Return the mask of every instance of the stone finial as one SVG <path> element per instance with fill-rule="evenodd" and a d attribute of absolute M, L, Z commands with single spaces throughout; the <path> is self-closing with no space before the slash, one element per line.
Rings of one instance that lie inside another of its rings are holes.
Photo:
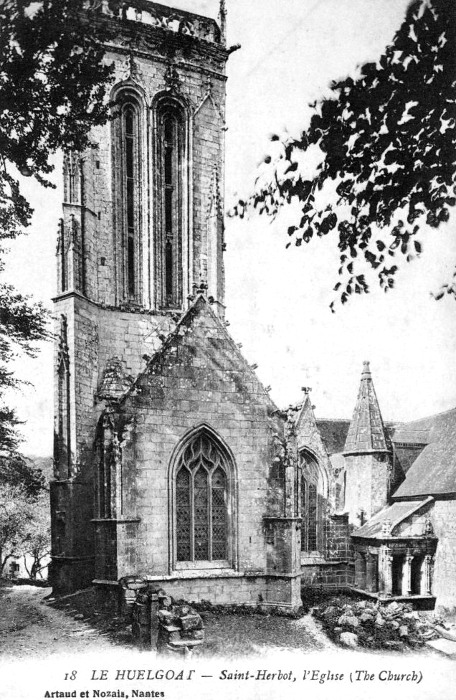
<path fill-rule="evenodd" d="M 309 395 L 309 394 L 312 390 L 312 388 L 310 387 L 301 387 L 301 392 L 302 390 L 305 395 Z"/>
<path fill-rule="evenodd" d="M 431 517 L 427 513 L 425 520 L 424 534 L 427 536 L 432 536 L 434 533 Z"/>
<path fill-rule="evenodd" d="M 219 12 L 219 16 L 221 36 L 221 41 L 224 45 L 226 42 L 226 21 L 227 17 L 226 0 L 220 0 Z"/>
<path fill-rule="evenodd" d="M 133 382 L 133 378 L 125 373 L 122 361 L 116 357 L 112 357 L 106 364 L 97 394 L 98 399 L 119 400 L 131 386 Z"/>
<path fill-rule="evenodd" d="M 389 537 L 391 533 L 392 525 L 391 520 L 387 519 L 385 519 L 382 524 L 382 536 L 385 537 Z"/>
<path fill-rule="evenodd" d="M 370 362 L 368 361 L 364 361 L 363 364 L 363 368 L 361 377 L 364 378 L 370 378 L 372 377 L 370 369 Z"/>
<path fill-rule="evenodd" d="M 202 281 L 201 281 L 199 285 L 193 285 L 193 289 L 195 294 L 198 295 L 202 295 L 206 297 L 207 295 L 208 286 L 206 282 Z"/>

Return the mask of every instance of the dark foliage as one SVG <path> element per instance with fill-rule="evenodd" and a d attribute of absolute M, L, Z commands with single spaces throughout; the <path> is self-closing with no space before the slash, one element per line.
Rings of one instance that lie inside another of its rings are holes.
<path fill-rule="evenodd" d="M 14 487 L 18 487 L 24 492 L 26 496 L 35 499 L 44 490 L 46 490 L 46 480 L 41 469 L 30 460 L 17 453 L 13 453 L 5 457 L 0 457 L 0 488 L 8 485 Z"/>
<path fill-rule="evenodd" d="M 351 294 L 368 292 L 367 274 L 373 275 L 385 291 L 393 287 L 398 264 L 396 257 L 400 253 L 408 262 L 423 251 L 421 236 L 425 227 L 436 228 L 449 219 L 451 207 L 456 203 L 455 139 L 456 125 L 456 54 L 454 50 L 456 37 L 455 4 L 446 0 L 415 0 L 409 7 L 403 24 L 379 60 L 362 66 L 358 79 L 348 78 L 332 83 L 333 96 L 314 105 L 309 127 L 298 139 L 281 140 L 278 136 L 271 137 L 281 147 L 278 158 L 266 157 L 268 176 L 264 182 L 258 179 L 256 192 L 246 201 L 239 201 L 233 213 L 242 216 L 250 208 L 274 217 L 285 204 L 298 203 L 301 211 L 296 223 L 288 228 L 288 236 L 298 246 L 336 230 L 340 255 L 339 281 L 335 288 L 344 304 Z M 301 165 L 316 148 L 319 155 L 319 162 L 313 175 L 305 179 Z M 456 272 L 453 281 L 443 286 L 437 298 L 446 293 L 456 296 Z"/>
<path fill-rule="evenodd" d="M 32 176 L 45 187 L 54 187 L 48 176 L 54 171 L 50 158 L 58 149 L 80 151 L 89 146 L 91 127 L 105 123 L 109 117 L 111 107 L 105 95 L 113 68 L 102 63 L 104 51 L 102 42 L 108 38 L 107 31 L 97 20 L 95 11 L 85 8 L 96 3 L 87 3 L 82 0 L 4 0 L 0 4 L 0 273 L 3 269 L 4 241 L 14 238 L 30 225 L 33 210 L 21 191 L 19 175 Z M 46 311 L 43 306 L 22 295 L 12 287 L 3 283 L 0 287 L 0 400 L 5 387 L 15 387 L 17 381 L 8 368 L 8 363 L 19 350 L 33 356 L 37 341 L 48 338 Z M 18 422 L 13 412 L 3 405 L 0 409 L 0 450 L 14 450 L 16 446 L 15 428 Z"/>

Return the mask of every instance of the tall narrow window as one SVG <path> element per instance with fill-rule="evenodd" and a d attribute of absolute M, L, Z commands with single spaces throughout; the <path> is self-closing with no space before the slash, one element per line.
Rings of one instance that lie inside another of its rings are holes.
<path fill-rule="evenodd" d="M 60 265 L 60 282 L 61 292 L 67 291 L 69 285 L 68 264 L 68 258 L 69 238 L 68 233 L 65 229 L 64 220 L 60 218 L 59 227 L 59 243 Z"/>
<path fill-rule="evenodd" d="M 133 101 L 124 103 L 121 111 L 120 124 L 120 143 L 121 165 L 120 181 L 122 188 L 122 214 L 121 218 L 123 229 L 122 233 L 124 296 L 131 301 L 137 301 L 139 296 L 140 224 L 140 202 L 141 194 L 139 144 L 139 110 L 137 104 Z"/>
<path fill-rule="evenodd" d="M 176 520 L 176 562 L 189 562 L 224 561 L 228 559 L 228 507 L 229 489 L 228 474 L 229 464 L 219 448 L 207 433 L 201 431 L 186 448 L 180 458 L 175 480 Z"/>
<path fill-rule="evenodd" d="M 159 186 L 161 213 L 160 230 L 157 253 L 158 271 L 158 278 L 161 282 L 161 306 L 165 308 L 179 308 L 182 304 L 182 222 L 183 200 L 183 164 L 184 142 L 184 122 L 179 108 L 173 104 L 165 104 L 159 109 L 158 116 L 159 144 Z"/>
<path fill-rule="evenodd" d="M 300 463 L 302 472 L 301 481 L 301 515 L 302 519 L 301 530 L 301 550 L 304 552 L 318 552 L 322 550 L 324 537 L 323 526 L 324 499 L 322 493 L 322 482 L 320 470 L 316 460 L 309 454 L 303 452 L 300 456 Z"/>
<path fill-rule="evenodd" d="M 135 293 L 135 210 L 134 199 L 135 179 L 134 156 L 135 145 L 134 130 L 134 115 L 133 108 L 128 106 L 125 111 L 125 170 L 126 192 L 127 243 L 127 267 L 128 293 L 130 297 L 134 297 Z"/>

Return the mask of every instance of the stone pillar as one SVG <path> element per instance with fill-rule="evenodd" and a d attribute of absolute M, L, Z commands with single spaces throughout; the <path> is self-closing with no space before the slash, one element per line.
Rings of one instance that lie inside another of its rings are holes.
<path fill-rule="evenodd" d="M 377 581 L 378 558 L 370 553 L 367 553 L 366 558 L 366 590 L 370 592 L 377 592 L 378 588 Z"/>
<path fill-rule="evenodd" d="M 432 568 L 433 558 L 431 555 L 427 555 L 424 557 L 423 568 L 423 575 L 424 593 L 427 595 L 432 595 Z"/>
<path fill-rule="evenodd" d="M 392 596 L 392 551 L 386 545 L 382 545 L 380 552 L 379 570 L 380 576 L 380 591 L 385 596 Z"/>
<path fill-rule="evenodd" d="M 412 554 L 408 550 L 404 559 L 403 569 L 402 584 L 402 595 L 407 596 L 411 595 L 412 591 L 411 580 L 411 570 L 413 558 Z"/>
<path fill-rule="evenodd" d="M 355 587 L 359 589 L 364 590 L 366 586 L 366 564 L 365 559 L 363 554 L 359 552 L 355 552 Z"/>

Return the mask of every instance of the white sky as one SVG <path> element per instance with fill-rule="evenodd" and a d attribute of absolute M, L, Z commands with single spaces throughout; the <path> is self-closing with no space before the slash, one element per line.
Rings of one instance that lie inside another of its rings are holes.
<path fill-rule="evenodd" d="M 390 420 L 409 420 L 456 406 L 456 303 L 449 298 L 436 303 L 429 294 L 451 275 L 456 256 L 456 242 L 453 234 L 454 220 L 444 231 L 432 232 L 424 241 L 425 255 L 401 272 L 395 291 L 387 295 L 379 290 L 365 298 L 358 296 L 334 315 L 329 310 L 337 267 L 336 244 L 330 236 L 311 245 L 285 250 L 287 221 L 270 224 L 266 218 L 255 217 L 248 221 L 228 219 L 226 259 L 227 315 L 234 340 L 241 342 L 248 361 L 259 365 L 257 372 L 264 384 L 272 386 L 271 396 L 280 406 L 300 400 L 302 386 L 313 386 L 312 397 L 318 417 L 350 417 L 354 406 L 363 359 L 369 359 L 384 418 Z M 297 133 L 307 117 L 307 104 L 324 93 L 330 80 L 352 73 L 360 62 L 376 59 L 404 17 L 407 0 L 227 0 L 229 44 L 242 43 L 242 49 L 231 56 L 228 67 L 226 191 L 228 208 L 235 200 L 235 193 L 247 195 L 258 165 L 268 148 L 268 134 L 285 129 Z M 60 213 L 61 190 L 45 190 L 28 182 L 26 192 L 36 209 L 32 231 L 12 246 L 7 272 L 18 288 L 48 303 L 55 290 L 55 234 Z M 26 439 L 24 451 L 34 454 L 52 454 L 52 349 L 48 344 L 35 361 L 19 361 L 20 376 L 35 383 L 16 398 L 19 415 L 28 422 L 21 429 Z M 176 6 L 215 16 L 218 4 L 215 0 L 178 0 Z"/>

